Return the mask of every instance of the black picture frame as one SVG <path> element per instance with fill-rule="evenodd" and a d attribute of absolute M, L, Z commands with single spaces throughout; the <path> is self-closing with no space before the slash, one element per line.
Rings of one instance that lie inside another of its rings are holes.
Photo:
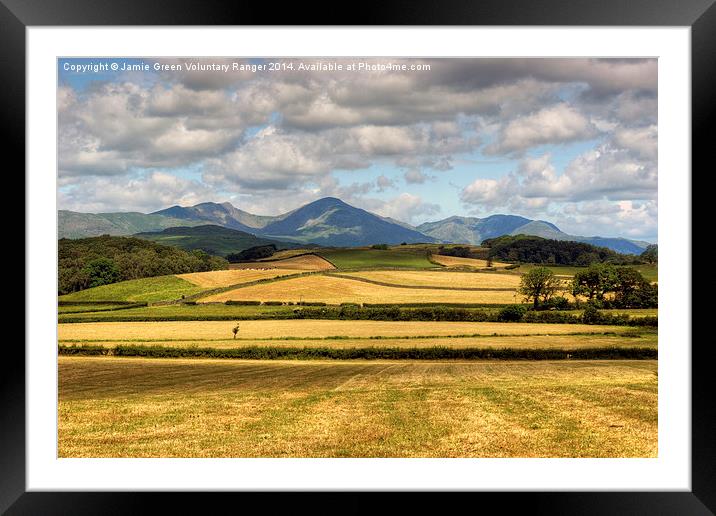
<path fill-rule="evenodd" d="M 716 9 L 713 0 L 552 0 L 530 1 L 501 0 L 421 2 L 397 0 L 367 3 L 338 16 L 316 16 L 314 12 L 337 13 L 336 6 L 319 2 L 308 4 L 228 3 L 211 0 L 157 0 L 152 2 L 133 0 L 0 0 L 0 69 L 3 81 L 0 90 L 0 109 L 5 146 L 4 159 L 25 170 L 25 29 L 29 26 L 152 25 L 292 25 L 324 23 L 330 25 L 414 25 L 691 26 L 692 80 L 692 182 L 695 168 L 704 173 L 713 146 L 710 125 L 716 103 Z M 316 503 L 304 494 L 252 493 L 133 493 L 25 492 L 25 353 L 21 347 L 8 337 L 0 364 L 2 391 L 0 395 L 0 512 L 11 514 L 115 514 L 150 512 L 152 503 L 160 503 L 163 509 L 187 512 L 199 507 L 204 514 L 214 505 L 228 503 L 232 512 L 255 502 L 264 507 L 271 503 L 271 512 Z M 468 503 L 477 509 L 487 502 L 497 502 L 502 512 L 527 507 L 531 512 L 561 514 L 713 514 L 716 509 L 716 411 L 710 394 L 713 390 L 707 340 L 692 347 L 692 490 L 688 492 L 610 492 L 450 493 L 450 504 Z M 326 511 L 363 512 L 383 503 L 381 493 L 323 493 L 321 503 Z M 399 502 L 403 510 L 427 509 L 441 501 L 422 493 L 402 493 Z M 706 210 L 694 198 L 692 220 L 696 224 Z M 698 321 L 708 307 L 700 308 L 692 297 L 692 321 Z"/>

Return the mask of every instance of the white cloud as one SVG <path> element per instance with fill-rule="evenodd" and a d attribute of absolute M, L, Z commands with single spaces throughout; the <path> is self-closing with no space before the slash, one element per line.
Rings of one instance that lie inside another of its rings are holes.
<path fill-rule="evenodd" d="M 540 110 L 534 113 L 516 118 L 506 124 L 500 131 L 495 142 L 486 147 L 485 152 L 489 154 L 504 154 L 524 151 L 529 148 L 539 145 L 565 143 L 592 138 L 598 133 L 597 129 L 588 119 L 573 107 L 565 103 L 561 103 Z"/>
<path fill-rule="evenodd" d="M 80 188 L 62 188 L 59 193 L 59 203 L 62 209 L 93 213 L 115 211 L 117 206 L 122 206 L 121 211 L 137 211 L 145 213 L 162 209 L 175 204 L 184 205 L 192 205 L 208 201 L 215 200 L 215 192 L 198 182 L 178 177 L 164 172 L 155 171 L 128 179 L 124 177 L 97 177 L 85 178 Z"/>
<path fill-rule="evenodd" d="M 388 201 L 376 201 L 370 204 L 373 212 L 385 217 L 389 217 L 404 222 L 412 224 L 422 222 L 428 217 L 438 214 L 441 210 L 439 205 L 426 202 L 420 197 L 409 193 L 401 193 L 400 195 Z"/>

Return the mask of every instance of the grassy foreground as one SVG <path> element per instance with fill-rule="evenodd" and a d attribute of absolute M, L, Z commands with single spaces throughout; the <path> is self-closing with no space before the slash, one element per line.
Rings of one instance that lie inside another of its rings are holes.
<path fill-rule="evenodd" d="M 173 275 L 169 275 L 130 280 L 97 287 L 61 296 L 57 299 L 64 302 L 75 301 L 120 301 L 143 302 L 153 302 L 173 300 L 199 293 L 205 289 L 190 282 Z"/>
<path fill-rule="evenodd" d="M 59 357 L 58 453 L 60 457 L 655 457 L 657 453 L 657 361 L 469 362 L 346 362 L 246 361 L 81 357 Z"/>

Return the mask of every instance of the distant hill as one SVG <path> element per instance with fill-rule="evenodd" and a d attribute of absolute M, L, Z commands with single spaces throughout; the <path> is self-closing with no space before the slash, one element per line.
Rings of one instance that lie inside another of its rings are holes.
<path fill-rule="evenodd" d="M 436 239 L 404 226 L 390 221 L 361 209 L 351 206 L 337 198 L 327 197 L 308 204 L 283 216 L 279 219 L 268 224 L 261 229 L 261 235 L 323 245 L 338 246 L 359 246 L 383 243 L 390 244 L 426 242 L 435 242 Z"/>
<path fill-rule="evenodd" d="M 257 229 L 262 228 L 271 222 L 276 220 L 280 217 L 259 216 L 246 212 L 235 207 L 230 202 L 220 203 L 206 202 L 190 207 L 185 207 L 175 206 L 162 210 L 153 213 L 153 215 L 161 215 L 183 220 L 194 221 L 201 221 L 213 223 L 221 226 L 246 232 L 255 233 Z"/>
<path fill-rule="evenodd" d="M 512 215 L 493 215 L 482 219 L 471 217 L 451 217 L 437 222 L 427 222 L 418 226 L 417 230 L 434 237 L 445 243 L 461 243 L 478 245 L 485 240 L 505 235 L 530 235 L 556 240 L 580 242 L 607 248 L 623 254 L 640 254 L 647 248 L 648 242 L 629 240 L 623 238 L 595 237 L 588 237 L 572 235 L 563 232 L 555 225 L 546 221 L 534 220 Z"/>
<path fill-rule="evenodd" d="M 416 227 L 417 230 L 447 243 L 461 243 L 479 245 L 483 240 L 494 237 L 509 234 L 516 229 L 532 221 L 523 217 L 510 215 L 493 215 L 482 219 L 473 217 L 462 217 L 454 216 L 435 222 L 427 222 Z"/>
<path fill-rule="evenodd" d="M 454 216 L 434 222 L 427 222 L 415 227 L 388 217 L 383 217 L 352 206 L 337 198 L 327 197 L 315 201 L 289 212 L 276 216 L 255 215 L 235 207 L 229 202 L 219 203 L 207 202 L 188 207 L 174 206 L 149 214 L 125 213 L 86 214 L 64 211 L 59 212 L 60 237 L 76 238 L 85 236 L 106 234 L 115 235 L 156 232 L 169 228 L 215 225 L 249 234 L 259 243 L 249 246 L 262 245 L 261 240 L 289 242 L 306 245 L 313 244 L 322 246 L 351 247 L 379 244 L 422 243 L 446 243 L 479 245 L 484 240 L 504 235 L 528 234 L 550 239 L 581 242 L 609 248 L 620 253 L 641 254 L 649 243 L 621 238 L 575 236 L 565 233 L 552 223 L 514 215 L 498 214 L 483 218 Z M 227 246 L 209 248 L 220 253 L 228 250 Z M 205 241 L 200 245 L 184 236 L 200 248 L 213 245 Z"/>
<path fill-rule="evenodd" d="M 194 227 L 185 226 L 169 228 L 162 231 L 137 233 L 136 237 L 187 250 L 201 249 L 210 254 L 226 257 L 230 254 L 239 252 L 253 247 L 273 244 L 278 249 L 296 248 L 298 244 L 263 238 L 246 232 L 215 225 L 203 225 Z"/>
<path fill-rule="evenodd" d="M 148 231 L 157 231 L 167 228 L 182 225 L 195 225 L 207 223 L 198 219 L 189 222 L 185 220 L 161 215 L 145 214 L 136 212 L 114 213 L 82 213 L 65 210 L 58 210 L 58 238 L 82 238 L 105 235 L 119 236 Z"/>

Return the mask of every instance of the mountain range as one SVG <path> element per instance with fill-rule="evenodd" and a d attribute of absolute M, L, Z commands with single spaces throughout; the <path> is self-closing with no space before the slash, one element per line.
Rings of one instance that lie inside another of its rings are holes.
<path fill-rule="evenodd" d="M 453 216 L 439 221 L 424 223 L 416 227 L 354 207 L 337 198 L 325 197 L 279 216 L 259 216 L 239 209 L 228 203 L 203 203 L 188 207 L 174 206 L 148 214 L 133 213 L 112 213 L 90 214 L 59 210 L 58 215 L 59 238 L 75 238 L 105 234 L 117 235 L 141 233 L 160 232 L 172 227 L 214 225 L 247 233 L 261 238 L 292 243 L 344 247 L 376 244 L 425 243 L 451 243 L 478 244 L 486 239 L 504 235 L 526 234 L 561 240 L 572 240 L 610 248 L 621 253 L 640 254 L 649 243 L 621 238 L 575 236 L 565 233 L 552 223 L 513 215 L 494 215 L 483 218 Z"/>

